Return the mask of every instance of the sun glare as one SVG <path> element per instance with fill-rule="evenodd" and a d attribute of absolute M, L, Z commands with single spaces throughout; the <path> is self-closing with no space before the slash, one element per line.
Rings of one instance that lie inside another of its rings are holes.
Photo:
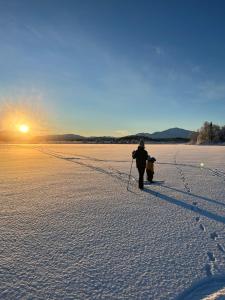
<path fill-rule="evenodd" d="M 19 131 L 23 133 L 25 133 L 29 132 L 29 126 L 25 124 L 23 124 L 19 126 Z"/>

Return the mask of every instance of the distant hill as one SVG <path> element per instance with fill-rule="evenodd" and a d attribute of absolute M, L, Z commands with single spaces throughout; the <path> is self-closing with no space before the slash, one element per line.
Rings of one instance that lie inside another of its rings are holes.
<path fill-rule="evenodd" d="M 155 132 L 151 134 L 149 133 L 139 133 L 136 135 L 140 136 L 144 136 L 153 139 L 177 139 L 175 138 L 189 139 L 193 133 L 194 132 L 189 130 L 178 128 L 172 128 L 159 132 Z"/>

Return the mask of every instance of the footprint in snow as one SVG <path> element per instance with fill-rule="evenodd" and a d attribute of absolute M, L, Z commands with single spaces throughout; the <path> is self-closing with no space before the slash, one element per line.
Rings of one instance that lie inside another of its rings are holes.
<path fill-rule="evenodd" d="M 216 240 L 218 238 L 218 234 L 215 232 L 214 232 L 210 234 L 211 239 Z"/>
<path fill-rule="evenodd" d="M 204 225 L 200 224 L 199 226 L 202 231 L 205 231 L 205 229 Z"/>
<path fill-rule="evenodd" d="M 212 276 L 214 272 L 213 271 L 213 266 L 210 264 L 208 264 L 205 266 L 206 274 L 208 277 Z"/>
<path fill-rule="evenodd" d="M 225 253 L 225 249 L 224 248 L 221 244 L 217 243 L 217 246 L 220 251 L 224 253 Z"/>
<path fill-rule="evenodd" d="M 190 189 L 188 185 L 186 183 L 185 186 L 186 190 L 189 194 L 190 193 Z"/>
<path fill-rule="evenodd" d="M 215 262 L 216 259 L 213 253 L 208 251 L 207 254 L 210 261 Z"/>

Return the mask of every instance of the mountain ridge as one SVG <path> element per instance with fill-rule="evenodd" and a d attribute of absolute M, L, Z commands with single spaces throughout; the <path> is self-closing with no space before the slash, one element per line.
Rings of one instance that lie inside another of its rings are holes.
<path fill-rule="evenodd" d="M 145 136 L 149 138 L 155 139 L 159 139 L 178 138 L 190 138 L 194 131 L 191 131 L 186 129 L 175 127 L 174 128 L 170 128 L 162 131 L 152 132 L 154 133 L 138 133 L 137 136 Z"/>

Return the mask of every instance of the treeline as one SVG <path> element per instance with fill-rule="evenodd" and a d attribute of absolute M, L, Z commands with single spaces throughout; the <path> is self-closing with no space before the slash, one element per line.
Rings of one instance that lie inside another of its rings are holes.
<path fill-rule="evenodd" d="M 221 126 L 214 124 L 211 122 L 205 122 L 201 128 L 192 134 L 191 139 L 191 143 L 194 144 L 215 144 L 224 143 L 225 141 L 225 126 Z"/>
<path fill-rule="evenodd" d="M 149 137 L 145 135 L 140 135 L 132 135 L 116 138 L 116 139 L 115 143 L 122 144 L 138 144 L 142 139 L 145 143 L 150 144 L 170 143 L 174 144 L 178 143 L 186 143 L 190 141 L 190 139 L 188 138 L 163 138 L 159 139 Z"/>
<path fill-rule="evenodd" d="M 188 138 L 160 138 L 162 139 L 151 138 L 145 135 L 132 135 L 121 137 L 100 136 L 98 137 L 86 137 L 70 134 L 67 134 L 63 135 L 54 135 L 35 137 L 32 141 L 32 143 L 71 143 L 104 144 L 137 144 L 139 143 L 141 139 L 145 141 L 145 143 L 186 143 L 190 141 L 190 139 Z"/>

